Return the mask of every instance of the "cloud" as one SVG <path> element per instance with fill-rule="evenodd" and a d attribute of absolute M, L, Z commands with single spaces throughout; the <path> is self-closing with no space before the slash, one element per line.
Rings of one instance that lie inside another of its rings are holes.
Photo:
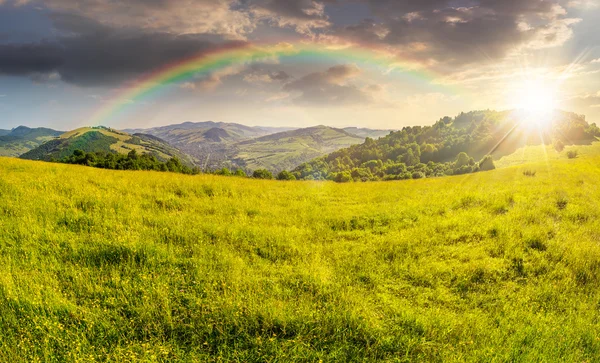
<path fill-rule="evenodd" d="M 254 71 L 244 76 L 244 81 L 251 83 L 266 83 L 281 82 L 285 82 L 293 78 L 289 74 L 284 71 L 276 71 L 270 72 L 258 71 Z"/>
<path fill-rule="evenodd" d="M 82 86 L 108 86 L 121 84 L 170 63 L 224 47 L 229 47 L 245 44 L 241 41 L 227 41 L 217 36 L 201 34 L 185 34 L 181 35 L 149 32 L 126 28 L 111 28 L 81 16 L 62 14 L 54 14 L 53 21 L 58 30 L 65 35 L 52 42 L 25 44 L 0 44 L 0 74 L 25 75 L 39 79 L 60 77 L 63 81 Z M 219 80 L 212 78 L 213 83 Z"/>
<path fill-rule="evenodd" d="M 592 64 L 595 64 L 600 63 L 600 58 L 596 58 L 598 59 L 595 59 L 589 62 Z"/>
<path fill-rule="evenodd" d="M 561 45 L 572 37 L 572 27 L 580 19 L 569 18 L 566 10 L 556 0 L 475 0 L 462 2 L 447 0 L 402 1 L 391 0 L 364 0 L 369 6 L 374 20 L 364 20 L 358 24 L 336 27 L 331 33 L 342 41 L 366 42 L 388 47 L 403 59 L 423 64 L 447 72 L 475 63 L 487 63 L 500 60 L 510 54 L 523 49 L 536 49 Z"/>
<path fill-rule="evenodd" d="M 325 28 L 329 27 L 331 24 L 325 12 L 325 6 L 322 1 L 304 0 L 251 0 L 249 7 L 253 15 L 258 19 L 280 27 L 291 27 L 296 29 L 299 33 L 308 34 L 314 29 Z"/>
<path fill-rule="evenodd" d="M 237 1 L 233 0 L 130 0 L 126 1 L 96 0 L 19 0 L 23 3 L 31 3 L 43 6 L 55 12 L 73 14 L 92 19 L 102 24 L 112 27 L 122 27 L 143 29 L 153 32 L 168 32 L 176 34 L 217 34 L 236 39 L 242 39 L 256 27 L 247 11 L 241 11 L 236 8 Z"/>
<path fill-rule="evenodd" d="M 567 3 L 567 6 L 572 8 L 583 9 L 589 10 L 590 9 L 596 8 L 600 6 L 600 1 L 596 0 L 572 0 Z"/>
<path fill-rule="evenodd" d="M 600 108 L 600 91 L 594 93 L 589 93 L 578 95 L 574 97 L 569 100 L 571 105 L 579 109 L 592 108 Z"/>
<path fill-rule="evenodd" d="M 240 65 L 236 66 L 232 66 L 217 70 L 205 76 L 203 76 L 193 81 L 183 83 L 181 88 L 194 89 L 198 89 L 206 91 L 212 91 L 222 84 L 223 80 L 230 76 L 237 75 L 245 69 L 245 65 Z"/>
<path fill-rule="evenodd" d="M 330 68 L 323 72 L 314 72 L 292 81 L 284 85 L 283 91 L 288 93 L 298 95 L 293 99 L 296 104 L 319 106 L 334 106 L 370 103 L 374 101 L 372 93 L 374 89 L 362 89 L 348 82 L 359 75 L 362 71 L 355 65 L 351 64 L 349 65 L 338 65 Z"/>

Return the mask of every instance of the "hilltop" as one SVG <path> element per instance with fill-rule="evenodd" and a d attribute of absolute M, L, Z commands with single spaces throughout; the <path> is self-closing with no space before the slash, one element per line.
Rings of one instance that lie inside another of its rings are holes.
<path fill-rule="evenodd" d="M 37 147 L 45 142 L 53 139 L 62 134 L 62 132 L 46 128 L 31 128 L 24 126 L 20 126 L 10 130 L 0 130 L 0 156 L 9 156 L 16 157 Z"/>
<path fill-rule="evenodd" d="M 190 176 L 152 172 L 121 172 L 0 157 L 0 332 L 0 357 L 7 361 L 70 360 L 74 357 L 97 361 L 430 361 L 594 361 L 600 354 L 598 311 L 600 275 L 598 233 L 600 229 L 600 143 L 582 146 L 566 146 L 566 150 L 581 150 L 578 158 L 545 158 L 546 146 L 527 146 L 513 157 L 534 151 L 541 159 L 483 173 L 387 183 L 282 182 L 206 175 Z"/>
<path fill-rule="evenodd" d="M 193 159 L 186 155 L 158 137 L 137 133 L 132 135 L 127 133 L 106 127 L 99 126 L 97 127 L 85 127 L 76 129 L 62 134 L 57 138 L 49 141 L 19 156 L 24 159 L 41 160 L 60 160 L 72 156 L 76 150 L 80 150 L 84 152 L 101 153 L 112 153 L 127 154 L 133 150 L 141 154 L 147 154 L 155 156 L 159 161 L 166 161 L 173 157 L 177 157 L 183 162 L 188 165 L 193 165 Z"/>

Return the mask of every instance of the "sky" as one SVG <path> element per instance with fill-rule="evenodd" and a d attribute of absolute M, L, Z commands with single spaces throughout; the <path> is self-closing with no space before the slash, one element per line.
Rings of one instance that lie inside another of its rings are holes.
<path fill-rule="evenodd" d="M 20 125 L 68 130 L 79 127 L 100 125 L 118 128 L 145 128 L 185 122 L 213 121 L 234 122 L 250 125 L 307 127 L 321 124 L 336 127 L 354 126 L 396 130 L 405 126 L 433 124 L 437 119 L 476 109 L 555 108 L 586 115 L 588 122 L 600 122 L 600 0 L 210 0 L 0 0 L 0 129 L 10 129 Z M 186 72 L 176 75 L 177 65 L 187 64 Z M 218 66 L 200 66 L 213 59 Z"/>

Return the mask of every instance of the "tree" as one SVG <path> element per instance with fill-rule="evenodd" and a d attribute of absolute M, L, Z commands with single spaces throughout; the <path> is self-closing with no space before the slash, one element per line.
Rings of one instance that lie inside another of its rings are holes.
<path fill-rule="evenodd" d="M 479 169 L 482 171 L 486 171 L 495 169 L 495 167 L 492 156 L 490 155 L 486 155 L 479 163 Z"/>
<path fill-rule="evenodd" d="M 455 168 L 458 169 L 459 169 L 464 166 L 469 165 L 470 158 L 467 153 L 463 152 L 460 152 L 457 157 L 456 161 L 455 162 Z"/>
<path fill-rule="evenodd" d="M 293 174 L 286 170 L 282 170 L 277 176 L 277 180 L 296 180 L 296 178 Z"/>
<path fill-rule="evenodd" d="M 245 177 L 247 176 L 245 172 L 241 169 L 239 167 L 235 172 L 235 174 L 233 175 L 240 177 Z"/>
<path fill-rule="evenodd" d="M 253 178 L 260 179 L 273 179 L 273 176 L 271 172 L 265 169 L 258 169 L 253 172 Z"/>
<path fill-rule="evenodd" d="M 232 174 L 230 170 L 228 168 L 224 167 L 223 168 L 216 171 L 215 172 L 216 175 L 231 176 Z"/>

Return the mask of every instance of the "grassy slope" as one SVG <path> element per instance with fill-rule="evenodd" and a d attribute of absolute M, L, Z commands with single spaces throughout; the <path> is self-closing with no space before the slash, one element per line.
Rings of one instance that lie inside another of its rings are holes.
<path fill-rule="evenodd" d="M 0 361 L 65 360 L 175 360 L 308 361 L 379 360 L 402 361 L 592 361 L 600 355 L 600 323 L 598 319 L 600 271 L 600 155 L 589 152 L 572 161 L 565 158 L 456 177 L 384 183 L 283 182 L 145 172 L 116 172 L 83 167 L 0 158 L 0 295 Z M 536 177 L 523 176 L 523 169 L 536 169 Z"/>
<path fill-rule="evenodd" d="M 190 157 L 164 142 L 164 141 L 143 135 L 131 135 L 117 130 L 98 127 L 94 128 L 90 127 L 83 127 L 62 134 L 59 139 L 54 140 L 50 143 L 39 147 L 24 155 L 22 158 L 38 160 L 47 160 L 51 157 L 58 159 L 70 156 L 76 149 L 80 149 L 86 152 L 115 152 L 123 154 L 127 154 L 134 149 L 139 153 L 144 153 L 153 154 L 160 160 L 164 161 L 169 159 L 174 156 L 178 157 L 185 163 L 189 165 L 194 165 L 193 161 Z"/>
<path fill-rule="evenodd" d="M 286 169 L 290 170 L 302 163 L 339 149 L 364 142 L 364 138 L 348 134 L 342 130 L 319 126 L 311 128 L 296 130 L 267 136 L 236 144 L 238 151 L 232 158 L 244 160 L 246 167 L 252 170 L 261 168 L 265 168 L 276 172 Z"/>

